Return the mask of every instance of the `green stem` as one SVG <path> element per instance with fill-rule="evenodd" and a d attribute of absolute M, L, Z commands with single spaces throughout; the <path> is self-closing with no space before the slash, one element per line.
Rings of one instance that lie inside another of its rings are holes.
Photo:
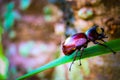
<path fill-rule="evenodd" d="M 64 56 L 53 61 L 47 64 L 36 69 L 31 71 L 28 73 L 24 75 L 19 77 L 19 78 L 16 79 L 18 80 L 22 80 L 26 78 L 34 75 L 45 70 L 55 67 L 59 65 L 61 65 L 72 61 L 74 57 L 75 53 L 75 51 L 72 55 L 68 56 Z M 103 46 L 96 45 L 85 49 L 84 53 L 83 54 L 82 59 L 85 58 L 96 56 L 100 55 L 105 54 L 111 53 L 109 49 L 103 47 Z M 113 40 L 106 43 L 105 44 L 112 48 L 114 51 L 120 51 L 120 39 L 115 39 L 117 40 Z M 78 57 L 80 55 L 80 51 L 79 50 L 79 54 Z M 78 58 L 77 59 L 78 61 Z"/>

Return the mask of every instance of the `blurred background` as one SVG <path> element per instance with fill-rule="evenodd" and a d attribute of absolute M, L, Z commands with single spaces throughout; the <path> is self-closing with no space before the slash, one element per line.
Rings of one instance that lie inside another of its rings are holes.
<path fill-rule="evenodd" d="M 53 60 L 65 55 L 62 53 L 61 46 L 62 42 L 69 36 L 79 32 L 84 32 L 94 25 L 95 24 L 99 25 L 99 26 L 104 28 L 106 33 L 109 37 L 106 41 L 119 38 L 120 36 L 120 5 L 119 7 L 120 0 L 0 0 L 0 80 L 14 80 L 18 77 L 23 75 L 28 72 L 39 67 L 48 63 Z M 116 55 L 110 54 L 104 55 L 82 60 L 82 66 L 78 66 L 79 62 L 76 61 L 72 67 L 72 69 L 69 73 L 68 67 L 69 68 L 70 63 L 53 68 L 40 73 L 31 77 L 25 80 L 120 80 L 120 55 L 118 52 Z M 93 46 L 95 44 L 90 43 L 89 46 Z"/>

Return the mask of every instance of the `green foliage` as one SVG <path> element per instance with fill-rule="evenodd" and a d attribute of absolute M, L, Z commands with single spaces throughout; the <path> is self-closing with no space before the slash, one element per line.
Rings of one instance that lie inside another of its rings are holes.
<path fill-rule="evenodd" d="M 4 31 L 2 27 L 2 24 L 0 22 L 0 36 Z"/>
<path fill-rule="evenodd" d="M 14 2 L 12 2 L 8 3 L 5 7 L 6 7 L 6 9 L 4 13 L 4 20 L 3 24 L 5 31 L 9 31 L 11 29 L 15 22 L 15 20 L 19 20 L 21 17 L 18 11 L 14 10 L 15 6 Z M 23 10 L 27 9 L 29 6 L 31 2 L 31 0 L 20 0 L 20 9 Z"/>
<path fill-rule="evenodd" d="M 6 7 L 6 12 L 7 10 L 6 14 L 7 13 L 5 16 L 7 17 L 7 14 L 11 12 L 13 11 L 14 7 L 15 7 L 14 2 L 11 2 L 7 4 Z"/>
<path fill-rule="evenodd" d="M 68 56 L 64 56 L 49 63 L 34 70 L 33 70 L 30 72 L 16 79 L 18 80 L 22 80 L 26 78 L 36 74 L 43 71 L 57 66 L 60 65 L 67 63 L 72 61 L 74 57 L 76 52 L 75 51 L 72 55 Z M 84 54 L 83 53 L 82 59 L 95 56 L 99 56 L 103 54 L 106 54 L 111 53 L 110 50 L 107 49 L 102 46 L 96 45 L 85 49 Z M 120 39 L 116 39 L 118 40 L 113 40 L 106 43 L 105 44 L 109 46 L 114 50 L 116 51 L 120 51 Z M 78 56 L 79 56 L 80 56 L 80 51 L 79 54 Z M 89 74 L 89 72 L 85 73 L 88 74 Z M 78 60 L 79 58 L 79 57 L 76 59 Z"/>
<path fill-rule="evenodd" d="M 0 22 L 0 42 L 1 44 L 2 36 L 3 32 L 4 32 L 2 27 L 1 20 Z"/>
<path fill-rule="evenodd" d="M 17 11 L 14 10 L 14 3 L 12 1 L 10 4 L 9 2 L 6 6 L 6 10 L 4 14 L 4 21 L 3 25 L 5 30 L 7 31 L 10 30 L 13 25 L 14 25 L 15 19 L 18 19 L 16 20 L 20 19 L 21 16 L 20 15 Z"/>
<path fill-rule="evenodd" d="M 43 11 L 44 13 L 44 17 L 47 22 L 48 20 L 48 22 L 52 20 L 52 10 L 49 6 L 45 6 L 47 7 L 44 7 Z"/>
<path fill-rule="evenodd" d="M 8 60 L 3 54 L 3 49 L 1 43 L 0 45 L 0 80 L 6 80 L 8 71 L 8 64 L 9 66 Z"/>
<path fill-rule="evenodd" d="M 19 20 L 21 17 L 19 13 L 19 12 L 14 9 L 15 7 L 15 6 L 14 2 L 12 2 L 8 3 L 6 6 L 5 5 L 6 9 L 4 13 L 4 20 L 3 24 L 5 31 L 9 31 L 13 26 L 15 22 L 15 20 Z M 21 0 L 20 3 L 20 9 L 23 10 L 27 9 L 29 6 L 31 2 L 31 0 Z"/>
<path fill-rule="evenodd" d="M 47 7 L 44 7 L 43 11 L 45 15 L 51 15 L 52 13 L 52 9 L 50 7 L 46 6 Z"/>
<path fill-rule="evenodd" d="M 6 80 L 8 76 L 8 65 L 9 67 L 8 59 L 4 56 L 0 55 L 0 80 Z"/>
<path fill-rule="evenodd" d="M 4 18 L 6 19 L 10 16 L 12 11 L 13 11 L 14 7 L 15 6 L 13 2 L 8 3 L 5 7 L 6 11 L 5 9 Z"/>
<path fill-rule="evenodd" d="M 31 2 L 31 0 L 21 0 L 20 3 L 20 9 L 23 10 L 27 9 L 29 6 Z"/>
<path fill-rule="evenodd" d="M 13 26 L 15 18 L 13 11 L 14 7 L 14 3 L 12 2 L 11 2 L 7 4 L 6 7 L 6 11 L 4 13 L 4 20 L 3 25 L 5 30 L 7 31 Z"/>
<path fill-rule="evenodd" d="M 8 17 L 6 17 L 3 24 L 4 28 L 6 31 L 11 30 L 9 29 L 13 26 L 15 18 L 14 17 L 13 13 L 12 12 L 8 14 Z"/>

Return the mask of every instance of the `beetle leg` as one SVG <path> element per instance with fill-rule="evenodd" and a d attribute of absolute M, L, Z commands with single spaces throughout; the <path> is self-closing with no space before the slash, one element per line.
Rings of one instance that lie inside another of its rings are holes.
<path fill-rule="evenodd" d="M 73 60 L 71 64 L 70 63 L 69 71 L 71 71 L 72 64 L 73 64 L 76 59 L 77 55 L 79 50 L 77 48 L 76 53 Z"/>
<path fill-rule="evenodd" d="M 112 53 L 113 51 L 113 54 L 115 54 L 117 53 L 108 46 L 104 44 L 94 41 L 94 44 L 96 44 L 106 47 L 104 48 L 108 48 Z"/>
<path fill-rule="evenodd" d="M 85 44 L 84 47 L 81 48 L 80 58 L 79 62 L 80 60 L 80 64 L 81 66 L 81 61 L 82 55 L 84 51 L 84 50 L 87 46 L 87 44 Z"/>
<path fill-rule="evenodd" d="M 84 51 L 84 47 L 82 47 L 81 49 L 80 58 L 79 62 L 80 60 L 80 67 L 81 65 L 81 58 Z"/>
<path fill-rule="evenodd" d="M 106 40 L 105 42 L 102 38 L 101 41 L 103 41 L 105 44 Z"/>

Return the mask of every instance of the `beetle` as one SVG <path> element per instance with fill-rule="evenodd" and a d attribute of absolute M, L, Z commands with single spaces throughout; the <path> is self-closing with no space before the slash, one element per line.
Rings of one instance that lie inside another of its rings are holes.
<path fill-rule="evenodd" d="M 72 62 L 69 68 L 69 72 L 71 69 L 71 67 L 74 62 L 76 59 L 78 52 L 79 51 L 81 51 L 81 53 L 79 57 L 80 57 L 80 60 L 81 58 L 83 53 L 85 48 L 86 48 L 89 42 L 94 42 L 92 43 L 97 44 L 109 49 L 113 54 L 117 53 L 108 46 L 104 44 L 102 44 L 106 42 L 102 39 L 107 38 L 109 38 L 105 35 L 104 30 L 104 29 L 99 27 L 98 25 L 93 25 L 92 28 L 91 28 L 84 33 L 77 33 L 69 37 L 63 42 L 62 47 L 63 53 L 66 55 L 71 55 L 75 50 L 76 52 L 76 53 Z M 80 61 L 80 66 L 81 64 L 81 60 Z"/>

